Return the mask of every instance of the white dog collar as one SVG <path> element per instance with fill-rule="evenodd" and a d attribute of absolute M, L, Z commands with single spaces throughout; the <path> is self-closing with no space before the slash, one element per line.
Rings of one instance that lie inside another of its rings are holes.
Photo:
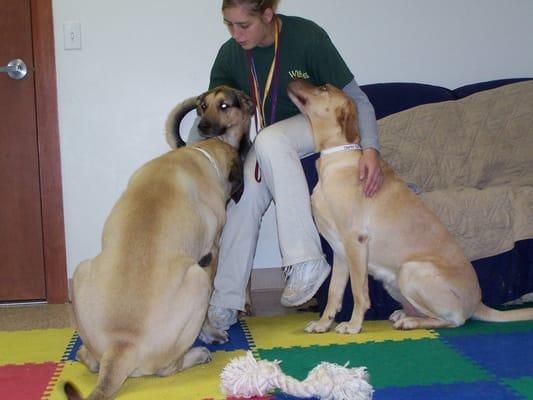
<path fill-rule="evenodd" d="M 221 176 L 220 171 L 214 159 L 208 152 L 201 148 L 195 147 L 192 148 L 200 152 L 209 160 L 213 167 L 216 171 L 218 177 L 220 178 Z"/>
<path fill-rule="evenodd" d="M 362 150 L 362 147 L 358 144 L 347 144 L 339 146 L 338 146 L 326 149 L 326 150 L 321 151 L 320 156 L 324 156 L 330 154 L 339 152 L 352 151 L 358 151 Z"/>

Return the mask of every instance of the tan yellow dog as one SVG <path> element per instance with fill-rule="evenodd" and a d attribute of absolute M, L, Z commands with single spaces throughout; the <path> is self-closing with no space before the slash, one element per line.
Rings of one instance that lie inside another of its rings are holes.
<path fill-rule="evenodd" d="M 167 153 L 145 164 L 132 176 L 125 191 L 113 208 L 104 226 L 101 253 L 94 258 L 83 262 L 77 267 L 73 279 L 73 307 L 77 329 L 83 342 L 77 356 L 92 372 L 99 372 L 97 383 L 89 399 L 112 399 L 128 376 L 157 375 L 166 376 L 211 359 L 206 347 L 191 348 L 204 323 L 217 261 L 219 236 L 225 220 L 225 206 L 231 195 L 237 201 L 242 191 L 242 159 L 250 144 L 248 134 L 253 105 L 245 94 L 226 87 L 219 87 L 178 106 L 169 116 L 167 138 L 173 147 L 183 144 L 179 132 L 179 123 L 186 113 L 196 107 L 201 118 L 199 127 L 201 136 L 212 138 Z M 227 335 L 205 324 L 202 336 L 210 341 L 225 342 Z M 69 399 L 81 399 L 81 394 L 68 382 L 65 391 Z"/>
<path fill-rule="evenodd" d="M 289 86 L 289 96 L 302 113 L 306 115 L 312 126 L 316 149 L 323 153 L 317 161 L 319 180 L 312 194 L 312 208 L 318 229 L 328 241 L 334 251 L 334 263 L 326 308 L 320 320 L 309 323 L 305 330 L 309 332 L 323 332 L 328 330 L 341 306 L 342 297 L 349 277 L 354 298 L 354 308 L 350 321 L 339 324 L 335 331 L 342 333 L 358 333 L 361 329 L 365 312 L 370 307 L 367 273 L 381 281 L 391 296 L 403 305 L 403 309 L 395 312 L 389 317 L 396 329 L 456 327 L 461 325 L 469 318 L 498 322 L 533 319 L 533 308 L 503 312 L 489 308 L 482 303 L 479 284 L 473 267 L 458 244 L 439 220 L 407 187 L 383 161 L 384 184 L 374 197 L 365 197 L 359 177 L 358 164 L 362 153 L 355 145 L 359 143 L 356 108 L 352 100 L 342 91 L 330 85 L 315 87 L 303 81 L 294 81 Z"/>

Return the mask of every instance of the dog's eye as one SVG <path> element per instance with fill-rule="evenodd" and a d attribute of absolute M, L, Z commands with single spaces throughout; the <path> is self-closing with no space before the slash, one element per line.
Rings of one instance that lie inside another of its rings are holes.
<path fill-rule="evenodd" d="M 326 91 L 327 93 L 328 89 L 326 85 L 323 85 L 318 88 L 322 91 Z"/>
<path fill-rule="evenodd" d="M 207 108 L 207 103 L 204 101 L 203 100 L 200 104 L 200 108 L 205 111 Z"/>
<path fill-rule="evenodd" d="M 224 111 L 225 111 L 229 108 L 231 107 L 226 103 L 221 103 L 220 105 L 220 109 Z"/>

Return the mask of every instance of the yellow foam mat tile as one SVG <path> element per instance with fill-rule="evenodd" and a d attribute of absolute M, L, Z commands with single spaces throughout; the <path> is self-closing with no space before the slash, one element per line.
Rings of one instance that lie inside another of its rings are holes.
<path fill-rule="evenodd" d="M 59 362 L 61 359 L 74 333 L 73 328 L 63 328 L 61 329 L 54 329 L 0 332 L 0 365 L 13 364 L 21 364 L 51 362 Z"/>
<path fill-rule="evenodd" d="M 433 330 L 419 330 L 403 331 L 393 329 L 391 321 L 364 321 L 362 332 L 354 335 L 342 334 L 334 332 L 335 322 L 328 333 L 317 334 L 305 333 L 304 328 L 309 321 L 318 319 L 318 313 L 298 313 L 285 316 L 265 317 L 248 317 L 244 318 L 253 339 L 256 347 L 262 349 L 297 347 L 322 346 L 334 344 L 362 343 L 373 342 L 412 340 L 428 338 L 435 338 L 439 335 Z"/>
<path fill-rule="evenodd" d="M 223 352 L 212 352 L 213 360 L 209 363 L 197 366 L 168 377 L 159 377 L 151 376 L 135 378 L 128 378 L 123 385 L 117 395 L 117 400 L 143 400 L 166 399 L 178 400 L 207 399 L 221 400 L 226 398 L 219 390 L 220 381 L 219 376 L 224 366 L 233 358 L 245 355 L 245 351 Z M 75 384 L 86 398 L 96 384 L 97 374 L 92 374 L 82 363 L 69 361 L 64 366 L 53 389 L 45 399 L 54 400 L 64 400 L 63 387 L 64 382 L 69 381 Z"/>

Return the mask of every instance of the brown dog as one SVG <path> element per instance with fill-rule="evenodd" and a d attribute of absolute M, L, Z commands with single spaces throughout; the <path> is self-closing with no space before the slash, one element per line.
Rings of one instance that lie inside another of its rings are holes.
<path fill-rule="evenodd" d="M 350 321 L 339 324 L 335 331 L 342 333 L 358 333 L 361 329 L 364 315 L 369 306 L 367 273 L 381 281 L 389 294 L 403 306 L 403 310 L 396 311 L 389 317 L 397 329 L 456 327 L 461 325 L 469 318 L 498 322 L 533 319 L 533 308 L 503 312 L 491 309 L 482 303 L 479 284 L 474 269 L 462 250 L 440 221 L 407 187 L 383 161 L 384 184 L 372 198 L 365 197 L 359 177 L 358 164 L 362 151 L 352 149 L 360 142 L 356 126 L 357 118 L 355 104 L 344 92 L 330 85 L 315 87 L 303 81 L 294 81 L 289 86 L 289 97 L 310 121 L 317 150 L 323 152 L 329 148 L 329 153 L 316 160 L 319 180 L 312 194 L 312 207 L 318 229 L 328 241 L 334 251 L 334 263 L 326 308 L 320 320 L 308 323 L 306 332 L 323 332 L 329 329 L 341 305 L 342 298 L 349 276 L 354 299 L 354 309 Z"/>
<path fill-rule="evenodd" d="M 253 105 L 247 96 L 230 88 L 220 87 L 181 104 L 171 114 L 168 125 L 172 132 L 167 132 L 167 139 L 175 138 L 176 145 L 180 143 L 179 124 L 184 115 L 196 105 L 200 117 L 200 135 L 212 138 L 167 153 L 147 163 L 136 172 L 105 223 L 100 254 L 78 265 L 73 278 L 73 307 L 77 329 L 84 344 L 78 352 L 78 358 L 93 372 L 99 371 L 98 381 L 89 399 L 112 399 L 128 376 L 157 375 L 166 376 L 211 359 L 206 347 L 191 348 L 204 323 L 217 262 L 218 242 L 225 219 L 225 208 L 231 194 L 237 202 L 242 190 L 242 158 L 250 144 L 248 134 Z M 212 341 L 224 342 L 228 339 L 225 333 L 205 325 L 202 333 Z M 69 399 L 79 399 L 82 395 L 68 382 L 65 391 Z"/>

